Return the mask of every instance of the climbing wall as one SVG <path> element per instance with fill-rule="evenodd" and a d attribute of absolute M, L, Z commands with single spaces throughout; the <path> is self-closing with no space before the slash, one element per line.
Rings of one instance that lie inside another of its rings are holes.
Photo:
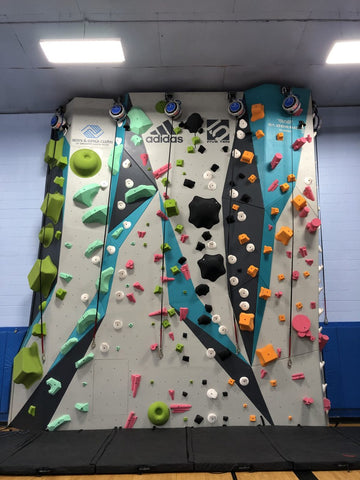
<path fill-rule="evenodd" d="M 49 164 L 40 243 L 39 257 L 28 277 L 34 293 L 32 324 L 14 364 L 10 420 L 18 428 L 62 429 L 133 428 L 236 425 L 276 424 L 281 425 L 326 425 L 320 351 L 327 338 L 318 333 L 318 211 L 310 91 L 293 89 L 303 105 L 300 115 L 290 116 L 281 108 L 283 97 L 279 85 L 264 85 L 244 92 L 245 113 L 237 119 L 229 114 L 227 93 L 178 93 L 173 96 L 181 102 L 182 116 L 175 121 L 164 114 L 164 93 L 136 93 L 127 95 L 123 103 L 129 113 L 125 122 L 115 122 L 107 113 L 113 101 L 76 98 L 67 105 L 66 116 L 70 126 L 67 134 L 49 141 L 44 160 Z"/>

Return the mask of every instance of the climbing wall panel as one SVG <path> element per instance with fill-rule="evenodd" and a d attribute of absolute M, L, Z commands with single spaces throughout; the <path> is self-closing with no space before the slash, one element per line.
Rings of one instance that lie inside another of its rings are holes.
<path fill-rule="evenodd" d="M 46 191 L 65 196 L 62 207 L 56 207 L 57 197 L 44 197 L 43 213 L 57 232 L 56 215 L 62 230 L 50 241 L 52 231 L 46 222 L 40 260 L 31 277 L 34 299 L 32 323 L 17 359 L 17 376 L 12 390 L 11 423 L 21 428 L 76 429 L 110 428 L 116 425 L 129 428 L 237 425 L 268 424 L 291 425 L 325 425 L 318 331 L 318 234 L 315 166 L 310 92 L 295 88 L 303 109 L 298 116 L 288 115 L 281 107 L 283 96 L 279 86 L 265 85 L 243 92 L 244 113 L 236 118 L 228 113 L 229 100 L 226 93 L 183 93 L 173 94 L 181 103 L 182 117 L 175 120 L 164 114 L 164 93 L 136 93 L 127 95 L 123 103 L 128 112 L 127 120 L 115 122 L 107 113 L 113 101 L 76 98 L 67 105 L 68 134 L 47 147 L 48 174 Z M 53 182 L 55 174 L 63 178 L 63 186 Z M 47 255 L 54 261 L 43 273 Z"/>

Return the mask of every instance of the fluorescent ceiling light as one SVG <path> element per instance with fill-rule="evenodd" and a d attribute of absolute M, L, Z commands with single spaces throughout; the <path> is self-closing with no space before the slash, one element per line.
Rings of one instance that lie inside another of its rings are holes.
<path fill-rule="evenodd" d="M 353 64 L 360 63 L 360 40 L 355 41 L 348 41 L 336 42 L 333 46 L 326 60 L 326 64 Z"/>
<path fill-rule="evenodd" d="M 68 63 L 72 64 L 99 63 L 119 63 L 125 60 L 124 54 L 120 39 L 79 39 L 77 40 L 41 40 L 40 45 L 50 63 Z"/>

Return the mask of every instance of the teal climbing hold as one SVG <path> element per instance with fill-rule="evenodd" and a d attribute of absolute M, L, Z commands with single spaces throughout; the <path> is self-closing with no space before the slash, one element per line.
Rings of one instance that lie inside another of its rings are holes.
<path fill-rule="evenodd" d="M 77 369 L 82 367 L 83 366 L 87 363 L 93 360 L 94 357 L 94 353 L 91 352 L 77 361 L 75 362 L 75 366 Z M 83 386 L 84 386 L 88 383 L 84 382 L 83 381 Z"/>
<path fill-rule="evenodd" d="M 102 271 L 101 274 L 101 282 L 99 278 L 96 283 L 96 288 L 98 291 L 99 287 L 99 282 L 100 284 L 100 292 L 106 294 L 109 290 L 109 283 L 114 273 L 114 268 L 112 267 L 108 267 L 108 268 Z"/>
<path fill-rule="evenodd" d="M 55 395 L 62 387 L 62 386 L 61 382 L 51 377 L 52 378 L 47 379 L 46 382 L 46 383 L 50 388 L 47 392 L 51 395 Z"/>
<path fill-rule="evenodd" d="M 106 224 L 107 218 L 107 211 L 108 209 L 106 205 L 101 205 L 99 206 L 93 207 L 92 209 L 87 212 L 82 216 L 82 220 L 84 224 L 91 223 L 98 223 L 104 225 Z"/>
<path fill-rule="evenodd" d="M 75 408 L 79 411 L 84 412 L 88 412 L 89 410 L 89 404 L 88 402 L 84 403 L 79 403 L 79 402 L 75 404 Z"/>
<path fill-rule="evenodd" d="M 156 192 L 156 188 L 152 185 L 139 185 L 139 186 L 132 188 L 125 192 L 125 202 L 130 203 L 132 203 L 142 198 L 148 198 L 153 196 Z"/>
<path fill-rule="evenodd" d="M 29 273 L 27 277 L 29 285 L 32 290 L 37 292 L 40 291 L 40 282 L 41 284 L 41 291 L 42 295 L 46 298 L 49 294 L 53 282 L 56 278 L 57 274 L 57 269 L 51 260 L 50 256 L 46 256 L 43 260 L 37 259 L 34 265 Z M 41 276 L 41 283 L 40 280 L 40 274 Z"/>
<path fill-rule="evenodd" d="M 103 242 L 100 240 L 96 240 L 89 244 L 85 252 L 85 256 L 88 258 L 90 258 L 96 250 L 102 247 L 103 246 Z"/>
<path fill-rule="evenodd" d="M 61 193 L 57 192 L 53 193 L 47 193 L 42 204 L 40 208 L 44 215 L 48 217 L 52 220 L 55 225 L 58 223 L 61 213 L 65 198 Z"/>
<path fill-rule="evenodd" d="M 47 425 L 47 430 L 52 431 L 53 431 L 60 427 L 63 423 L 72 421 L 70 415 L 66 414 L 64 415 L 63 415 L 54 420 Z"/>
<path fill-rule="evenodd" d="M 86 185 L 84 186 L 76 192 L 73 196 L 73 200 L 84 205 L 88 207 L 92 206 L 92 203 L 94 198 L 97 194 L 100 188 L 100 185 L 96 183 L 91 183 L 93 184 Z"/>
<path fill-rule="evenodd" d="M 141 144 L 142 142 L 142 138 L 138 135 L 133 135 L 131 138 L 131 140 L 135 146 L 137 146 Z"/>
<path fill-rule="evenodd" d="M 108 160 L 108 166 L 112 175 L 116 175 L 119 173 L 120 169 L 120 164 L 121 158 L 123 151 L 123 144 L 121 144 L 114 147 L 110 153 Z"/>
<path fill-rule="evenodd" d="M 43 373 L 42 365 L 40 359 L 39 355 L 38 346 L 35 341 L 30 347 L 25 347 L 21 348 L 17 355 L 15 356 L 13 364 L 13 379 L 14 383 L 19 384 L 21 383 L 27 388 L 31 387 L 34 383 L 42 377 Z"/>
<path fill-rule="evenodd" d="M 115 239 L 117 239 L 123 231 L 125 229 L 121 226 L 115 230 L 112 234 L 111 236 Z"/>
<path fill-rule="evenodd" d="M 61 354 L 65 355 L 78 343 L 78 339 L 75 337 L 71 337 L 73 338 L 68 339 L 63 345 L 60 350 Z"/>
<path fill-rule="evenodd" d="M 77 323 L 77 332 L 80 334 L 84 333 L 88 328 L 90 326 L 94 324 L 96 315 L 98 320 L 100 317 L 99 313 L 95 308 L 91 308 L 87 310 L 86 310 Z"/>
<path fill-rule="evenodd" d="M 132 107 L 128 113 L 128 117 L 130 120 L 130 130 L 136 134 L 141 135 L 147 131 L 153 124 L 152 122 L 142 109 L 136 107 Z"/>
<path fill-rule="evenodd" d="M 72 280 L 73 276 L 70 274 L 63 272 L 62 272 L 59 274 L 60 278 L 61 278 L 67 282 L 68 283 Z"/>

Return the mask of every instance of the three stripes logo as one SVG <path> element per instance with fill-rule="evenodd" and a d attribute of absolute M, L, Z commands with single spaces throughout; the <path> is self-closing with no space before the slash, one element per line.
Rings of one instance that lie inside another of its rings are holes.
<path fill-rule="evenodd" d="M 230 137 L 229 120 L 219 120 L 208 119 L 207 122 L 207 142 L 211 143 L 218 142 L 226 143 L 230 141 Z"/>
<path fill-rule="evenodd" d="M 183 137 L 175 134 L 170 121 L 166 120 L 161 124 L 154 130 L 150 132 L 148 136 L 144 139 L 148 143 L 183 143 Z"/>
<path fill-rule="evenodd" d="M 95 124 L 89 124 L 82 128 L 81 130 L 82 134 L 87 138 L 92 139 L 96 139 L 103 135 L 104 132 L 100 126 Z"/>

